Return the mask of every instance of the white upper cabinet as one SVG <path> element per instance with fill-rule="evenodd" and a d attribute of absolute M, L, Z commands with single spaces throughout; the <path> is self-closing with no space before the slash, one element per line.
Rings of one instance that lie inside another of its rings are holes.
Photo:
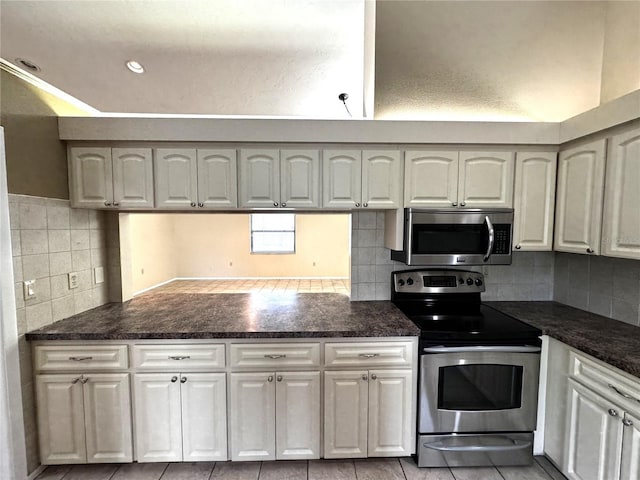
<path fill-rule="evenodd" d="M 72 147 L 69 151 L 69 174 L 71 205 L 75 208 L 133 208 L 137 209 L 150 208 L 154 207 L 154 194 L 152 152 L 150 148 L 120 148 L 84 147 Z"/>
<path fill-rule="evenodd" d="M 575 253 L 600 254 L 600 242 L 605 161 L 605 152 L 606 140 L 603 139 L 559 152 L 559 156 L 555 227 L 554 250 Z"/>
<path fill-rule="evenodd" d="M 556 167 L 557 154 L 553 152 L 517 152 L 516 157 L 515 188 L 514 197 L 514 223 L 513 246 L 515 250 L 530 251 L 550 251 L 553 247 L 553 220 L 555 201 Z"/>
<path fill-rule="evenodd" d="M 232 149 L 197 149 L 197 196 L 199 208 L 237 208 L 237 170 L 236 151 Z"/>
<path fill-rule="evenodd" d="M 640 259 L 640 128 L 635 130 L 614 136 L 609 141 L 606 175 L 602 241 L 603 254 L 609 256 Z"/>
<path fill-rule="evenodd" d="M 320 174 L 320 159 L 318 150 L 287 150 L 243 149 L 240 154 L 239 185 L 240 206 L 252 208 L 319 208 Z"/>
<path fill-rule="evenodd" d="M 323 155 L 323 206 L 327 208 L 372 208 L 376 209 L 395 208 L 400 208 L 402 199 L 402 166 L 400 152 L 389 150 L 324 150 Z"/>
<path fill-rule="evenodd" d="M 155 149 L 155 178 L 156 204 L 157 208 L 190 210 L 195 208 L 202 209 L 236 208 L 237 204 L 237 195 L 236 150 L 230 149 Z"/>
<path fill-rule="evenodd" d="M 153 208 L 154 202 L 153 165 L 151 148 L 114 148 L 112 152 L 113 166 L 113 206 L 124 208 Z"/>
<path fill-rule="evenodd" d="M 155 149 L 155 184 L 156 206 L 160 208 L 179 209 L 197 208 L 197 158 L 195 149 Z"/>
<path fill-rule="evenodd" d="M 480 207 L 512 207 L 513 201 L 514 157 L 513 152 L 460 152 L 459 163 L 459 181 L 458 194 L 460 206 L 473 208 Z"/>
<path fill-rule="evenodd" d="M 316 208 L 320 206 L 320 159 L 318 150 L 280 150 L 281 164 L 280 197 L 282 207 L 303 208 Z"/>
<path fill-rule="evenodd" d="M 405 207 L 446 207 L 457 206 L 458 182 L 458 152 L 450 151 L 405 151 L 404 202 Z"/>
<path fill-rule="evenodd" d="M 513 207 L 514 152 L 468 152 L 417 150 L 405 152 L 405 190 L 404 203 L 405 207 L 467 207 L 471 208 L 484 207 Z"/>

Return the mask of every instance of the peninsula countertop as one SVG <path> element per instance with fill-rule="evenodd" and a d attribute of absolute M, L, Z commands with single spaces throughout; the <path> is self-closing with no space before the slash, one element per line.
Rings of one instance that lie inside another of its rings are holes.
<path fill-rule="evenodd" d="M 388 301 L 351 302 L 348 296 L 336 293 L 292 293 L 188 294 L 159 294 L 147 293 L 123 303 L 110 303 L 59 321 L 26 334 L 27 340 L 101 340 L 168 339 L 247 338 L 368 337 L 419 336 L 420 330 L 396 307 Z"/>
<path fill-rule="evenodd" d="M 568 345 L 603 361 L 635 376 L 640 377 L 640 327 L 558 303 L 549 301 L 520 301 L 518 302 L 485 302 L 490 306 L 542 330 L 543 334 L 548 335 Z"/>

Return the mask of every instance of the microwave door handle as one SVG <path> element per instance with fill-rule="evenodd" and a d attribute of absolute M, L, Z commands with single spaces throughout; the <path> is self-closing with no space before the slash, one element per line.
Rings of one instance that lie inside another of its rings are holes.
<path fill-rule="evenodd" d="M 488 216 L 485 216 L 485 222 L 487 226 L 488 230 L 488 246 L 487 251 L 483 259 L 486 263 L 489 259 L 494 246 L 495 235 L 494 232 L 494 228 Z"/>

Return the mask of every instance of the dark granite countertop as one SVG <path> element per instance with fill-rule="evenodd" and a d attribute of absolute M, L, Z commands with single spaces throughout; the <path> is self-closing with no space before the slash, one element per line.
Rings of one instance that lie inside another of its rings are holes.
<path fill-rule="evenodd" d="M 524 322 L 541 329 L 543 333 L 635 376 L 640 377 L 640 327 L 635 326 L 555 302 L 484 302 L 489 305 Z"/>
<path fill-rule="evenodd" d="M 419 336 L 419 329 L 389 301 L 350 302 L 348 296 L 335 293 L 299 293 L 207 294 L 157 294 L 147 293 L 124 303 L 111 303 L 65 319 L 26 334 L 27 340 L 85 340 L 170 339 L 324 337 L 368 337 Z"/>

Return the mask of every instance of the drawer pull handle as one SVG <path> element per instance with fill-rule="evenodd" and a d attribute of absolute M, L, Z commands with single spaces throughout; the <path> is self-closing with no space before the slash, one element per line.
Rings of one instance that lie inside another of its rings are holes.
<path fill-rule="evenodd" d="M 609 415 L 614 417 L 618 416 L 618 412 L 614 409 L 609 409 L 608 412 Z"/>
<path fill-rule="evenodd" d="M 627 399 L 636 401 L 636 402 L 640 403 L 640 399 L 638 399 L 624 392 L 613 385 L 608 383 L 608 387 L 615 391 L 617 394 Z"/>
<path fill-rule="evenodd" d="M 80 382 L 81 378 L 82 377 L 76 377 L 78 378 L 74 378 L 71 382 L 73 384 L 77 384 L 79 380 Z"/>
<path fill-rule="evenodd" d="M 74 361 L 83 361 L 92 360 L 93 357 L 91 356 L 73 356 L 69 357 L 69 360 Z"/>
<path fill-rule="evenodd" d="M 265 354 L 264 357 L 265 358 L 273 359 L 286 358 L 286 354 Z"/>
<path fill-rule="evenodd" d="M 187 377 L 183 376 L 184 377 L 181 377 L 180 381 L 181 383 L 185 383 L 187 381 Z"/>
<path fill-rule="evenodd" d="M 363 353 L 358 355 L 360 356 L 358 357 L 367 358 L 374 358 L 379 356 L 379 354 L 377 353 Z"/>
<path fill-rule="evenodd" d="M 283 376 L 279 375 L 277 377 L 277 381 L 280 382 L 284 381 L 283 380 Z"/>
<path fill-rule="evenodd" d="M 89 380 L 89 378 L 84 378 L 84 377 L 80 380 L 82 384 L 86 384 Z"/>
<path fill-rule="evenodd" d="M 633 426 L 633 421 L 632 421 L 628 419 L 623 419 L 622 422 L 624 426 Z"/>
<path fill-rule="evenodd" d="M 274 377 L 272 376 L 268 376 L 267 381 L 269 382 L 273 382 Z"/>
<path fill-rule="evenodd" d="M 186 355 L 175 355 L 173 356 L 168 356 L 168 359 L 180 361 L 180 360 L 189 359 L 190 359 L 190 356 Z"/>
<path fill-rule="evenodd" d="M 178 378 L 177 376 L 173 376 L 171 379 L 172 384 L 173 383 L 177 382 Z"/>

